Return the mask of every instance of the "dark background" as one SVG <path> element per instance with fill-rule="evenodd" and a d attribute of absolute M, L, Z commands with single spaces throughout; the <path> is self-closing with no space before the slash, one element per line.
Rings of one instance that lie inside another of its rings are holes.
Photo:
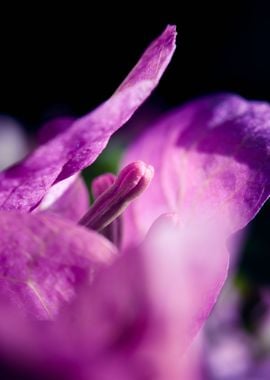
<path fill-rule="evenodd" d="M 178 48 L 172 63 L 155 94 L 169 105 L 176 105 L 196 96 L 217 91 L 226 91 L 235 92 L 249 98 L 270 100 L 270 51 L 269 47 L 270 27 L 270 7 L 267 1 L 236 1 L 232 2 L 180 1 L 174 3 L 167 1 L 159 5 L 156 1 L 151 8 L 149 3 L 127 2 L 123 4 L 87 1 L 84 6 L 78 3 L 64 4 L 62 8 L 52 5 L 39 3 L 26 9 L 25 4 L 19 9 L 17 4 L 10 4 L 10 10 L 0 10 L 1 43 L 0 58 L 1 69 L 0 74 L 0 112 L 16 116 L 29 128 L 35 128 L 47 117 L 56 111 L 69 112 L 79 115 L 87 112 L 111 94 L 116 88 L 150 41 L 160 33 L 168 23 L 176 24 L 178 29 Z"/>
<path fill-rule="evenodd" d="M 78 116 L 86 113 L 108 97 L 116 88 L 151 40 L 157 36 L 168 23 L 176 24 L 178 29 L 177 51 L 173 60 L 152 99 L 156 100 L 167 107 L 175 106 L 195 97 L 218 91 L 235 92 L 245 97 L 270 101 L 270 7 L 267 1 L 187 2 L 179 1 L 173 5 L 168 0 L 162 4 L 154 3 L 150 4 L 145 1 L 142 5 L 137 2 L 127 2 L 122 5 L 116 3 L 94 2 L 65 4 L 60 8 L 53 5 L 39 3 L 26 9 L 24 3 L 20 10 L 17 4 L 10 4 L 10 10 L 2 9 L 0 15 L 1 38 L 0 57 L 0 114 L 14 115 L 30 133 L 34 131 L 48 118 L 66 113 Z M 269 206 L 259 216 L 252 226 L 241 267 L 241 271 L 254 286 L 270 283 L 269 240 Z"/>

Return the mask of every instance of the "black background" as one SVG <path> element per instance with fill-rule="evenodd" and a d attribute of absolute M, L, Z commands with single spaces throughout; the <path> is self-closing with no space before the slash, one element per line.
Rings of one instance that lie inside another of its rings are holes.
<path fill-rule="evenodd" d="M 169 107 L 175 106 L 195 97 L 214 92 L 235 92 L 247 98 L 270 100 L 270 7 L 267 1 L 215 2 L 163 2 L 165 4 L 129 2 L 123 4 L 88 1 L 82 5 L 78 3 L 65 4 L 56 8 L 55 4 L 44 3 L 32 4 L 27 10 L 25 3 L 18 8 L 17 3 L 9 4 L 9 9 L 1 9 L 0 18 L 1 33 L 0 62 L 0 113 L 15 116 L 30 131 L 36 130 L 44 120 L 62 113 L 68 113 L 77 116 L 84 114 L 104 100 L 113 92 L 146 47 L 165 27 L 168 23 L 177 25 L 178 30 L 177 51 L 171 64 L 153 97 Z M 248 242 L 242 269 L 254 283 L 268 283 L 270 278 L 269 245 L 268 233 L 269 207 L 259 217 L 252 227 L 252 240 Z"/>
<path fill-rule="evenodd" d="M 176 24 L 178 29 L 177 52 L 167 72 L 155 94 L 168 105 L 176 105 L 191 98 L 212 92 L 223 91 L 235 92 L 249 98 L 270 100 L 270 51 L 269 47 L 270 27 L 270 8 L 267 1 L 221 2 L 168 2 L 157 4 L 127 2 L 122 5 L 116 3 L 94 2 L 87 1 L 83 6 L 78 3 L 65 4 L 61 7 L 42 3 L 25 8 L 25 4 L 19 9 L 17 4 L 10 4 L 9 10 L 2 9 L 0 14 L 1 35 L 0 112 L 16 116 L 29 128 L 35 128 L 47 117 L 56 112 L 69 112 L 79 115 L 87 112 L 111 94 L 138 58 L 149 42 L 161 32 L 168 23 Z"/>

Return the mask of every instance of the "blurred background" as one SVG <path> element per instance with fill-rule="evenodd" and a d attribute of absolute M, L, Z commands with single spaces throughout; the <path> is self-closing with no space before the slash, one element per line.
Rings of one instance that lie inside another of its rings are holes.
<path fill-rule="evenodd" d="M 187 100 L 210 92 L 223 91 L 235 92 L 250 98 L 270 100 L 270 53 L 268 44 L 270 31 L 270 8 L 268 1 L 250 1 L 218 2 L 214 5 L 210 2 L 196 2 L 192 1 L 179 1 L 174 5 L 168 1 L 161 5 L 155 4 L 152 8 L 140 5 L 141 3 L 120 5 L 115 2 L 109 5 L 97 2 L 92 6 L 91 2 L 86 2 L 85 6 L 72 4 L 59 7 L 47 5 L 41 8 L 32 6 L 28 10 L 25 5 L 1 11 L 1 72 L 0 111 L 17 117 L 27 128 L 36 129 L 41 122 L 55 112 L 67 111 L 79 115 L 89 111 L 112 93 L 150 41 L 159 34 L 168 23 L 176 24 L 178 28 L 178 47 L 175 57 L 155 94 L 168 106 L 178 105 Z"/>
<path fill-rule="evenodd" d="M 87 180 L 100 171 L 116 169 L 122 146 L 136 131 L 159 113 L 202 95 L 218 92 L 235 92 L 247 98 L 270 101 L 270 3 L 266 1 L 207 2 L 179 1 L 173 5 L 170 1 L 160 4 L 147 5 L 131 2 L 123 4 L 111 3 L 85 2 L 84 5 L 71 3 L 57 9 L 55 5 L 37 3 L 26 9 L 25 4 L 1 10 L 0 57 L 0 115 L 11 116 L 22 126 L 30 141 L 34 141 L 35 133 L 43 123 L 55 117 L 65 115 L 77 117 L 86 113 L 107 98 L 116 88 L 151 40 L 157 36 L 168 23 L 177 25 L 178 31 L 177 50 L 173 60 L 155 93 L 130 123 L 130 136 L 120 134 L 91 171 L 86 174 Z M 226 362 L 227 369 L 247 355 L 242 354 L 243 346 L 248 346 L 249 366 L 253 369 L 259 363 L 270 363 L 270 321 L 266 324 L 270 306 L 269 288 L 270 284 L 269 220 L 270 205 L 266 205 L 244 235 L 238 259 L 232 271 L 227 290 L 216 317 L 206 330 L 209 352 L 221 347 L 221 358 L 209 355 L 206 364 L 209 378 L 218 379 L 240 378 L 216 368 L 218 361 Z M 224 329 L 227 337 L 238 329 L 241 339 L 235 355 L 235 345 L 224 353 L 223 337 L 218 340 L 215 328 Z M 217 323 L 219 314 L 224 315 L 228 301 L 235 313 L 234 330 L 231 319 Z M 241 374 L 245 369 L 238 365 L 235 371 Z M 258 375 L 249 378 L 268 379 Z M 261 340 L 262 330 L 265 340 Z"/>

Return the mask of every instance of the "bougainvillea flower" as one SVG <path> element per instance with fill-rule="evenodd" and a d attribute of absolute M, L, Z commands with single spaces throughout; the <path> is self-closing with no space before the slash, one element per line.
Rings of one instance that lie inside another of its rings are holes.
<path fill-rule="evenodd" d="M 93 188 L 95 201 L 89 209 L 85 188 L 78 175 L 81 170 L 92 163 L 101 152 L 114 132 L 124 124 L 155 87 L 169 62 L 174 51 L 175 27 L 167 27 L 163 34 L 147 49 L 139 62 L 109 100 L 85 117 L 73 122 L 55 126 L 53 133 L 46 133 L 46 126 L 41 135 L 43 144 L 23 161 L 0 175 L 0 213 L 1 225 L 0 248 L 0 353 L 5 372 L 12 376 L 12 361 L 15 356 L 18 371 L 30 371 L 35 377 L 46 376 L 50 378 L 114 380 L 176 379 L 186 377 L 181 357 L 209 314 L 226 276 L 228 257 L 226 242 L 232 233 L 246 224 L 256 213 L 269 195 L 269 112 L 269 105 L 246 102 L 237 97 L 221 96 L 192 103 L 161 120 L 128 150 L 124 167 L 116 178 L 108 173 L 94 181 Z M 133 206 L 126 207 L 138 196 Z M 150 184 L 155 170 L 154 181 Z"/>

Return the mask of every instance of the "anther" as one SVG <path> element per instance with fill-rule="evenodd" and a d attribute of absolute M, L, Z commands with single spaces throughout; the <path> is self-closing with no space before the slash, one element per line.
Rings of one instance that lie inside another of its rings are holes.
<path fill-rule="evenodd" d="M 141 194 L 145 191 L 152 179 L 154 172 L 153 167 L 146 165 L 144 162 L 138 161 L 128 165 L 123 169 L 121 171 L 115 181 L 106 191 L 102 192 L 102 188 L 101 184 L 106 186 L 110 180 L 113 181 L 113 178 L 105 177 L 99 183 L 97 182 L 93 189 L 95 193 L 100 194 L 84 217 L 80 220 L 80 224 L 95 230 L 100 231 L 113 222 L 116 218 L 120 216 L 130 203 Z"/>

